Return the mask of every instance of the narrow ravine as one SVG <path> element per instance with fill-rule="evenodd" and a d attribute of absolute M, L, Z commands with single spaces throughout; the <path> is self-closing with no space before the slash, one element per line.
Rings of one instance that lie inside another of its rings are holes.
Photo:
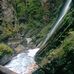
<path fill-rule="evenodd" d="M 18 74 L 32 74 L 32 72 L 36 70 L 38 67 L 38 66 L 35 61 L 34 59 L 35 55 L 40 48 L 37 48 L 33 49 L 28 49 L 27 52 L 23 52 L 18 54 L 17 56 L 13 57 L 12 61 L 6 65 L 4 66 L 15 72 Z M 64 17 L 68 11 L 71 3 L 73 1 L 71 0 L 67 0 L 64 7 L 63 8 L 63 9 L 58 18 L 58 19 L 54 25 L 54 26 L 49 32 L 46 39 L 45 40 L 42 46 L 43 47 L 45 45 L 49 38 L 51 38 L 54 34 L 55 36 L 55 33 L 59 27 L 61 22 L 62 22 L 62 21 Z"/>

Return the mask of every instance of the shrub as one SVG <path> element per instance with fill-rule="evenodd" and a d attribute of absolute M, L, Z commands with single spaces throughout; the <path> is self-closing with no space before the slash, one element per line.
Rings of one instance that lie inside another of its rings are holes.
<path fill-rule="evenodd" d="M 9 46 L 3 43 L 0 43 L 0 58 L 1 58 L 5 55 L 12 55 L 13 51 Z"/>

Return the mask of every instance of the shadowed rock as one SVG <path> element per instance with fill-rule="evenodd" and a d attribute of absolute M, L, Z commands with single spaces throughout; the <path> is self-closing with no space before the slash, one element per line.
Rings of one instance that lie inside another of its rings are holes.
<path fill-rule="evenodd" d="M 7 68 L 0 65 L 0 74 L 18 74 L 8 69 Z"/>

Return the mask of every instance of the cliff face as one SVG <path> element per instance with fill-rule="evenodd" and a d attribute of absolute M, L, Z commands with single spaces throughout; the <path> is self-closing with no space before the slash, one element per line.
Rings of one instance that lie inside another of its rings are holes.
<path fill-rule="evenodd" d="M 1 4 L 3 12 L 2 10 L 3 13 L 2 13 L 4 17 L 3 18 L 4 21 L 7 22 L 12 22 L 13 20 L 13 16 L 14 18 L 13 13 L 11 5 L 6 1 L 8 0 L 2 0 L 2 3 Z"/>
<path fill-rule="evenodd" d="M 10 4 L 8 0 L 1 0 L 0 3 L 0 42 L 3 40 L 7 39 L 7 38 L 13 34 L 14 34 L 16 23 L 17 19 L 16 21 L 17 17 L 16 19 L 15 11 L 11 3 Z"/>
<path fill-rule="evenodd" d="M 14 10 L 15 11 L 11 3 L 10 4 L 8 0 L 1 0 L 0 2 L 1 8 L 1 12 L 2 16 L 1 14 L 0 18 L 2 18 L 3 23 L 7 24 L 5 23 L 9 24 L 7 23 L 12 24 L 13 24 L 14 21 L 15 23 L 15 16 L 16 18 L 15 14 Z"/>

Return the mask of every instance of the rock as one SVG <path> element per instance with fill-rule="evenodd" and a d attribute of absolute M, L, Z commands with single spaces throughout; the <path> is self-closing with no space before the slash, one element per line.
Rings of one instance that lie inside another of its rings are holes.
<path fill-rule="evenodd" d="M 0 65 L 4 65 L 9 62 L 12 58 L 13 53 L 13 49 L 7 45 L 3 43 L 0 43 Z"/>
<path fill-rule="evenodd" d="M 22 45 L 20 44 L 14 49 L 16 53 L 20 53 L 21 51 L 25 50 L 25 47 Z"/>
<path fill-rule="evenodd" d="M 26 38 L 27 44 L 28 44 L 33 40 L 31 38 Z"/>
<path fill-rule="evenodd" d="M 5 67 L 0 65 L 0 74 L 18 74 L 10 70 Z"/>
<path fill-rule="evenodd" d="M 12 57 L 11 55 L 4 55 L 6 56 L 2 56 L 4 57 L 0 59 L 0 65 L 4 65 L 10 61 L 11 61 Z"/>
<path fill-rule="evenodd" d="M 41 69 L 39 69 L 34 72 L 31 74 L 45 74 L 45 72 Z"/>

